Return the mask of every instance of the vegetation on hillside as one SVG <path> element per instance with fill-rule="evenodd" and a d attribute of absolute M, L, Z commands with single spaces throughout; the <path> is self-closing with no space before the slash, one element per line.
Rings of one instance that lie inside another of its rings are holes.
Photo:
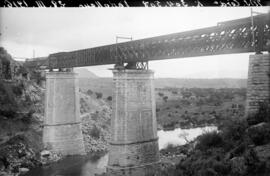
<path fill-rule="evenodd" d="M 157 89 L 156 92 L 157 116 L 157 120 L 159 125 L 165 129 L 173 129 L 178 127 L 185 128 L 189 128 L 208 125 L 213 124 L 220 124 L 228 118 L 240 118 L 244 116 L 244 111 L 246 95 L 246 89 L 242 88 L 240 89 L 236 88 L 216 89 L 209 88 L 205 89 L 199 88 L 167 88 L 165 89 Z"/>
<path fill-rule="evenodd" d="M 270 104 L 263 104 L 258 113 L 248 119 L 229 119 L 225 124 L 221 126 L 218 132 L 212 132 L 206 133 L 198 137 L 192 144 L 188 144 L 184 146 L 180 146 L 175 148 L 171 147 L 162 152 L 164 154 L 166 150 L 168 150 L 172 153 L 182 152 L 184 155 L 177 164 L 163 171 L 163 176 L 255 176 L 268 176 L 270 172 Z M 196 144 L 194 148 L 191 147 L 195 144 Z"/>
<path fill-rule="evenodd" d="M 106 152 L 108 149 L 108 143 L 110 135 L 110 118 L 112 111 L 111 113 L 110 103 L 106 98 L 102 98 L 102 93 L 94 92 L 89 89 L 85 92 L 81 91 L 80 94 L 80 111 L 82 119 L 82 129 L 85 145 L 86 151 L 87 153 L 100 152 Z"/>
<path fill-rule="evenodd" d="M 39 159 L 39 153 L 42 149 L 42 131 L 41 129 L 42 119 L 44 111 L 43 107 L 42 100 L 44 96 L 41 90 L 37 85 L 30 81 L 24 80 L 17 80 L 7 81 L 1 80 L 0 83 L 0 173 L 5 170 L 4 175 L 8 173 L 8 172 L 17 173 L 22 169 L 26 170 L 35 167 L 41 163 Z"/>

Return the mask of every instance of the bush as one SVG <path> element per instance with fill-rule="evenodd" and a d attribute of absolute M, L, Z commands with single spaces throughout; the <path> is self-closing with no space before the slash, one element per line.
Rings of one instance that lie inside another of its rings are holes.
<path fill-rule="evenodd" d="M 102 98 L 103 94 L 98 92 L 94 93 L 96 94 L 96 98 L 98 99 Z"/>
<path fill-rule="evenodd" d="M 172 95 L 173 94 L 175 95 L 179 93 L 176 91 L 172 91 Z"/>
<path fill-rule="evenodd" d="M 218 176 L 217 172 L 213 171 L 215 170 L 211 168 L 205 168 L 207 169 L 202 169 L 199 171 L 199 175 L 202 176 Z"/>
<path fill-rule="evenodd" d="M 88 95 L 92 95 L 93 93 L 93 91 L 89 89 L 87 92 Z"/>
<path fill-rule="evenodd" d="M 164 95 L 164 94 L 160 92 L 157 94 L 161 97 L 165 96 Z"/>
<path fill-rule="evenodd" d="M 198 145 L 197 143 L 196 148 L 202 151 L 205 151 L 210 148 L 221 147 L 223 143 L 223 140 L 221 136 L 218 132 L 214 131 L 212 132 L 208 132 L 198 137 Z"/>
<path fill-rule="evenodd" d="M 108 101 L 112 101 L 112 96 L 108 96 L 107 99 Z"/>
<path fill-rule="evenodd" d="M 257 175 L 265 175 L 265 173 L 267 173 L 265 162 L 260 161 L 256 153 L 253 149 L 248 149 L 250 150 L 247 150 L 244 156 L 245 161 L 245 165 L 247 166 L 246 174 L 244 174 L 249 176 Z"/>
<path fill-rule="evenodd" d="M 230 140 L 235 141 L 244 139 L 245 132 L 247 128 L 247 124 L 245 120 L 231 120 L 224 122 L 224 124 L 221 128 L 221 129 L 223 132 L 222 136 L 223 136 L 225 140 Z"/>
<path fill-rule="evenodd" d="M 101 133 L 99 129 L 98 129 L 96 125 L 94 125 L 90 132 L 90 135 L 93 137 L 98 139 L 99 137 L 100 139 L 100 133 Z"/>
<path fill-rule="evenodd" d="M 266 102 L 261 102 L 260 104 L 259 102 L 259 107 L 258 112 L 254 115 L 250 115 L 252 116 L 247 117 L 247 121 L 249 125 L 255 125 L 262 122 L 270 122 L 270 104 Z"/>
<path fill-rule="evenodd" d="M 164 96 L 163 99 L 166 103 L 168 99 L 168 96 Z"/>
<path fill-rule="evenodd" d="M 230 169 L 231 169 L 229 164 L 224 162 L 219 162 L 217 161 L 213 163 L 213 168 L 218 174 L 219 175 L 226 175 L 230 173 Z"/>
<path fill-rule="evenodd" d="M 33 113 L 35 112 L 32 108 L 31 111 L 30 109 L 28 113 L 23 115 L 21 119 L 23 123 L 24 122 L 25 124 L 29 124 L 31 122 Z"/>
<path fill-rule="evenodd" d="M 249 128 L 248 131 L 248 135 L 252 142 L 256 145 L 263 145 L 269 142 L 270 142 L 270 124 L 266 123 L 263 122 L 263 123 L 258 124 Z"/>
<path fill-rule="evenodd" d="M 23 92 L 24 86 L 23 84 L 19 84 L 18 86 L 12 86 L 12 92 L 17 96 L 21 96 Z"/>

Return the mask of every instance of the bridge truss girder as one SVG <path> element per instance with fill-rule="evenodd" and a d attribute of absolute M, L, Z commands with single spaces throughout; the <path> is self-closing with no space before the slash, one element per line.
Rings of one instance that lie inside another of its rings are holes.
<path fill-rule="evenodd" d="M 43 64 L 48 64 L 47 67 L 52 68 L 64 68 L 111 64 L 135 62 L 147 62 L 153 60 L 158 60 L 178 58 L 193 57 L 224 54 L 254 52 L 259 53 L 263 51 L 269 51 L 268 43 L 270 42 L 270 14 L 265 14 L 263 15 L 254 16 L 254 23 L 252 27 L 251 18 L 244 18 L 220 23 L 216 26 L 184 32 L 138 40 L 110 45 L 68 52 L 55 53 L 48 56 L 48 60 Z M 41 65 L 36 61 L 30 61 L 25 65 Z"/>

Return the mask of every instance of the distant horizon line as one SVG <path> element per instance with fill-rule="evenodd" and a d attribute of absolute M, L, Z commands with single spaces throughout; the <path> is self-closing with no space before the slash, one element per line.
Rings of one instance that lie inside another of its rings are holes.
<path fill-rule="evenodd" d="M 216 78 L 189 78 L 185 77 L 187 78 L 183 77 L 155 77 L 155 79 L 245 79 L 245 80 L 249 78 L 232 78 L 228 77 Z M 81 78 L 95 79 L 102 78 L 114 78 L 112 77 L 104 77 L 95 75 L 98 77 L 93 78 L 95 77 L 78 77 Z"/>

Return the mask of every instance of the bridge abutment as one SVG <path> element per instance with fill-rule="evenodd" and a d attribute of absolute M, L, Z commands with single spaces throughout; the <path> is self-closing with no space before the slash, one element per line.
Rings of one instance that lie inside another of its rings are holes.
<path fill-rule="evenodd" d="M 247 91 L 246 110 L 246 117 L 253 115 L 259 110 L 260 103 L 270 103 L 270 54 L 268 53 L 266 54 L 260 54 L 250 55 L 249 60 L 248 80 L 247 85 Z"/>
<path fill-rule="evenodd" d="M 43 142 L 46 148 L 52 151 L 60 153 L 64 155 L 68 155 L 85 154 L 85 150 L 81 128 L 81 123 L 79 115 L 79 104 L 78 85 L 75 72 L 48 72 L 46 75 L 46 84 L 45 107 L 45 115 L 43 133 Z"/>
<path fill-rule="evenodd" d="M 125 69 L 123 70 L 113 70 L 114 78 L 113 113 L 111 121 L 111 137 L 109 155 L 109 161 L 107 171 L 110 176 L 149 176 L 153 174 L 159 162 L 159 153 L 156 118 L 156 111 L 154 87 L 153 72 L 148 70 Z"/>

